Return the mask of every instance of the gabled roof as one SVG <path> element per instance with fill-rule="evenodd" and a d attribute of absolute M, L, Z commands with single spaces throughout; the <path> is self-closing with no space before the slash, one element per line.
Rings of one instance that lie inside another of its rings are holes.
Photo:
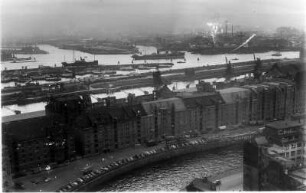
<path fill-rule="evenodd" d="M 276 77 L 280 77 L 289 75 L 293 76 L 298 72 L 302 70 L 302 65 L 299 63 L 281 64 L 275 63 L 271 68 L 271 69 L 267 71 L 266 75 L 274 76 Z"/>
<path fill-rule="evenodd" d="M 27 119 L 43 117 L 47 114 L 45 112 L 44 110 L 42 111 L 38 111 L 27 113 L 22 113 L 22 114 L 6 116 L 2 117 L 2 123 L 6 123 L 15 121 L 19 121 Z"/>
<path fill-rule="evenodd" d="M 90 127 L 94 124 L 106 124 L 113 123 L 114 120 L 117 120 L 119 122 L 124 122 L 134 120 L 137 116 L 138 112 L 140 116 L 144 116 L 147 114 L 146 113 L 141 104 L 138 104 L 134 105 L 118 105 L 109 107 L 103 106 L 97 106 L 88 110 L 88 111 L 81 114 L 77 119 L 75 123 L 78 127 L 85 128 Z"/>
<path fill-rule="evenodd" d="M 266 127 L 268 127 L 276 129 L 283 129 L 287 128 L 294 127 L 302 126 L 303 124 L 298 121 L 289 121 L 286 120 L 282 121 L 277 121 L 267 124 L 266 123 Z"/>
<path fill-rule="evenodd" d="M 181 96 L 184 102 L 186 107 L 189 108 L 196 108 L 202 106 L 213 106 L 219 103 L 224 103 L 224 101 L 221 96 L 220 93 L 196 93 L 192 96 Z"/>
<path fill-rule="evenodd" d="M 50 121 L 51 121 L 48 117 L 44 116 L 32 116 L 34 117 L 27 116 L 27 118 L 21 119 L 17 121 L 8 121 L 2 124 L 2 132 L 12 136 L 12 138 L 18 141 L 21 141 L 34 139 L 46 137 L 47 133 L 46 132 L 46 128 L 50 125 Z"/>
<path fill-rule="evenodd" d="M 155 107 L 160 108 L 172 109 L 172 105 L 174 105 L 175 111 L 182 111 L 186 110 L 186 108 L 182 100 L 182 99 L 174 97 L 174 98 L 163 99 L 147 102 L 143 102 L 142 105 L 144 109 L 147 114 L 152 114 L 150 113 L 154 112 Z"/>
<path fill-rule="evenodd" d="M 226 103 L 234 103 L 238 100 L 243 99 L 248 97 L 250 93 L 250 90 L 245 88 L 235 87 L 230 87 L 232 88 L 228 88 L 219 90 L 220 93 L 223 99 Z"/>

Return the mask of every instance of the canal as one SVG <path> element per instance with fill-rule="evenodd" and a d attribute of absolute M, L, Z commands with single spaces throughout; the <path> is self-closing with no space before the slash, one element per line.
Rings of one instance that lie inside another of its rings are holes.
<path fill-rule="evenodd" d="M 108 191 L 117 191 L 115 192 L 124 191 L 179 191 L 191 182 L 195 178 L 205 175 L 211 175 L 231 169 L 242 167 L 242 146 L 235 146 L 233 147 L 221 148 L 208 151 L 191 154 L 171 159 L 166 161 L 153 164 L 131 172 L 99 186 L 98 189 L 103 192 Z"/>

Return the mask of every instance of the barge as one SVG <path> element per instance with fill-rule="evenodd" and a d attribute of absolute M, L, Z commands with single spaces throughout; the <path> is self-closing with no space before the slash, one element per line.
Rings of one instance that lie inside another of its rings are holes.
<path fill-rule="evenodd" d="M 96 60 L 89 62 L 85 61 L 85 59 L 81 57 L 80 56 L 80 60 L 76 60 L 76 61 L 71 63 L 63 62 L 62 63 L 63 66 L 66 67 L 87 67 L 98 66 L 98 60 Z"/>
<path fill-rule="evenodd" d="M 167 52 L 163 54 L 157 53 L 158 54 L 154 53 L 149 55 L 132 55 L 132 58 L 135 60 L 153 60 L 166 59 L 170 60 L 168 59 L 184 59 L 185 57 L 185 53 L 183 52 L 175 52 L 169 53 Z"/>

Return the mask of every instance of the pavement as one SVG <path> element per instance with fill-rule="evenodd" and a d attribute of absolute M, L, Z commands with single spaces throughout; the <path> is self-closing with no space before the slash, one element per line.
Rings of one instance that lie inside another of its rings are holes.
<path fill-rule="evenodd" d="M 137 146 L 137 147 L 124 149 L 122 150 L 117 150 L 111 153 L 96 155 L 96 156 L 84 158 L 71 162 L 67 165 L 62 167 L 56 168 L 36 174 L 34 174 L 14 179 L 14 182 L 20 182 L 24 184 L 24 189 L 12 189 L 12 191 L 25 192 L 52 192 L 56 190 L 83 175 L 81 169 L 88 165 L 92 165 L 93 169 L 97 169 L 101 167 L 101 166 L 105 166 L 111 163 L 124 158 L 130 157 L 136 154 L 143 153 L 144 151 L 148 151 L 163 147 L 165 146 L 165 143 L 162 143 L 152 147 Z M 249 133 L 253 131 L 257 131 L 260 126 L 248 126 L 250 127 L 236 129 L 232 130 L 225 130 L 218 133 L 212 134 L 205 134 L 200 136 L 196 138 L 189 139 L 189 141 L 197 140 L 202 137 L 211 138 L 222 138 L 222 136 Z M 48 182 L 44 182 L 37 184 L 33 183 L 33 180 L 40 181 L 45 178 L 50 178 Z"/>

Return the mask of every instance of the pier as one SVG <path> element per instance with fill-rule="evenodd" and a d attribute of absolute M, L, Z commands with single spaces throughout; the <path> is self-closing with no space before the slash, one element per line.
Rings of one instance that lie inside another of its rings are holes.
<path fill-rule="evenodd" d="M 150 71 L 145 73 L 137 74 L 130 76 L 99 77 L 87 80 L 78 80 L 78 82 L 61 82 L 62 88 L 70 88 L 68 89 L 50 89 L 50 86 L 55 84 L 48 84 L 33 86 L 10 87 L 2 89 L 2 105 L 21 104 L 27 104 L 35 102 L 42 102 L 47 100 L 50 95 L 60 95 L 83 94 L 98 94 L 110 92 L 114 92 L 126 89 L 153 86 L 153 79 Z M 162 72 L 162 78 L 165 84 L 169 84 L 176 81 L 185 81 L 224 77 L 226 67 L 223 63 L 219 65 L 198 67 L 194 68 L 166 70 Z M 255 64 L 256 63 L 252 61 L 232 64 L 234 69 L 233 76 L 237 76 L 253 72 Z M 24 70 L 11 70 L 3 71 L 3 76 L 8 76 L 11 74 L 18 74 L 27 71 L 27 74 L 31 74 L 32 72 L 36 72 L 40 69 L 30 69 Z M 271 59 L 262 61 L 262 70 L 267 71 L 275 63 L 280 62 L 280 60 L 275 60 Z M 61 73 L 65 69 L 61 67 L 57 67 L 53 68 L 46 68 L 45 74 L 53 72 L 56 73 Z M 111 71 L 119 67 L 113 65 L 109 65 L 107 69 Z M 194 75 L 190 77 L 185 72 L 189 70 L 193 71 Z M 297 60 L 286 60 L 281 63 L 288 64 Z M 99 66 L 99 68 L 104 69 L 104 66 Z M 73 85 L 78 84 L 78 87 Z M 88 68 L 87 71 L 91 71 Z"/>

